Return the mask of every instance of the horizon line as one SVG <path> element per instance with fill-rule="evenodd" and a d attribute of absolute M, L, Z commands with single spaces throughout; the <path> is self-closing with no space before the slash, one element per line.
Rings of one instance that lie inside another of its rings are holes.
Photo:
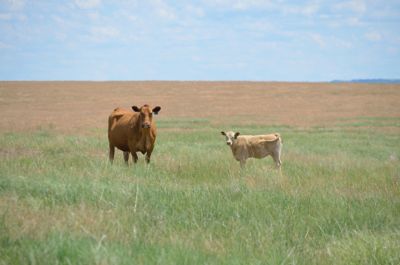
<path fill-rule="evenodd" d="M 184 79 L 178 80 L 168 79 L 164 80 L 160 79 L 145 79 L 141 80 L 135 79 L 107 79 L 101 80 L 79 79 L 30 79 L 20 79 L 0 80 L 0 82 L 100 82 L 98 83 L 105 82 L 103 83 L 110 82 L 233 82 L 266 83 L 400 83 L 400 78 L 358 78 L 349 80 L 341 79 L 337 79 L 320 81 L 290 80 L 292 81 L 286 80 L 228 80 L 220 79 L 222 80 L 214 79 L 206 80 Z"/>

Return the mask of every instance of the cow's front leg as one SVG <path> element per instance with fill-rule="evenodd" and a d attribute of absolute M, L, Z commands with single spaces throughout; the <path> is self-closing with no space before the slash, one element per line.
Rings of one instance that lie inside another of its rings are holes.
<path fill-rule="evenodd" d="M 150 159 L 152 151 L 152 150 L 148 151 L 147 151 L 145 159 L 146 163 L 149 164 L 150 163 Z"/>
<path fill-rule="evenodd" d="M 245 167 L 246 161 L 247 160 L 244 159 L 240 160 L 240 165 L 243 170 Z"/>
<path fill-rule="evenodd" d="M 126 165 L 128 166 L 129 154 L 129 152 L 125 152 L 124 150 L 123 154 L 124 160 Z"/>
<path fill-rule="evenodd" d="M 133 159 L 133 163 L 135 163 L 136 164 L 138 160 L 138 155 L 137 157 L 136 151 L 131 151 L 131 154 Z"/>

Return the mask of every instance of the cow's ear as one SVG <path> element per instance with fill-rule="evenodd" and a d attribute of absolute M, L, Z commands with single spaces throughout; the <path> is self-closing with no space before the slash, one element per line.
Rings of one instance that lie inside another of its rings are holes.
<path fill-rule="evenodd" d="M 234 139 L 238 139 L 237 138 L 240 134 L 240 132 L 236 132 L 234 135 Z"/>
<path fill-rule="evenodd" d="M 155 106 L 157 107 L 153 108 L 152 112 L 156 115 L 158 114 L 158 113 L 161 109 L 161 107 L 159 106 Z"/>
<path fill-rule="evenodd" d="M 223 131 L 221 131 L 221 134 L 225 136 L 226 136 L 226 133 Z"/>
<path fill-rule="evenodd" d="M 140 109 L 136 106 L 132 106 L 132 110 L 136 112 L 140 112 Z"/>

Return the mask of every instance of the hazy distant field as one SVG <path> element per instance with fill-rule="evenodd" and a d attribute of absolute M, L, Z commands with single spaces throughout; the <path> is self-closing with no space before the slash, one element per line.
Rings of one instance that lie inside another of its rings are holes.
<path fill-rule="evenodd" d="M 0 264 L 400 264 L 400 85 L 216 82 L 0 82 L 0 221 Z M 138 164 L 128 168 L 124 166 L 121 152 L 117 152 L 115 165 L 109 166 L 106 131 L 107 115 L 116 106 L 140 105 L 145 103 L 163 106 L 158 118 L 158 140 L 149 168 L 140 154 Z M 249 160 L 246 170 L 241 171 L 219 131 L 230 129 L 247 134 L 280 132 L 284 140 L 282 177 L 273 168 L 272 158 Z"/>

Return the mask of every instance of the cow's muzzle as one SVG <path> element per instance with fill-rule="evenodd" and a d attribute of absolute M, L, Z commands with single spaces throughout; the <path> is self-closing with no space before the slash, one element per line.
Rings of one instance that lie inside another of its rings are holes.
<path fill-rule="evenodd" d="M 141 126 L 143 127 L 141 128 L 148 129 L 152 126 L 150 124 L 145 123 Z"/>

